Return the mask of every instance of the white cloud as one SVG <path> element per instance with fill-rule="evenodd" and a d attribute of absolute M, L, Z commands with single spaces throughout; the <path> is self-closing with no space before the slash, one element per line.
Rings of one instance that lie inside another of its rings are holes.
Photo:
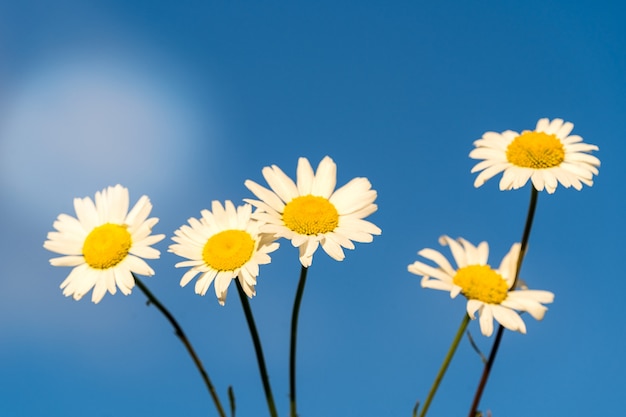
<path fill-rule="evenodd" d="M 193 104 L 185 101 L 184 92 L 175 90 L 176 80 L 168 79 L 158 72 L 159 63 L 116 57 L 96 57 L 83 54 L 44 63 L 14 86 L 4 105 L 5 111 L 0 116 L 0 187 L 17 198 L 16 203 L 33 203 L 44 198 L 48 201 L 65 201 L 71 196 L 91 195 L 99 189 L 118 182 L 128 186 L 162 187 L 172 183 L 173 175 L 181 172 L 193 140 L 207 135 L 194 113 Z"/>
<path fill-rule="evenodd" d="M 72 198 L 92 195 L 109 184 L 122 183 L 130 189 L 131 205 L 144 193 L 154 200 L 159 193 L 162 199 L 194 173 L 189 168 L 190 155 L 199 139 L 211 139 L 206 120 L 197 117 L 196 104 L 184 88 L 186 80 L 177 79 L 173 71 L 158 71 L 167 63 L 154 60 L 129 58 L 130 53 L 123 56 L 76 54 L 49 58 L 13 84 L 0 98 L 0 224 L 6 236 L 11 236 L 0 271 L 5 279 L 0 281 L 0 310 L 6 319 L 0 321 L 0 326 L 18 333 L 46 334 L 53 341 L 68 317 L 94 309 L 87 298 L 79 305 L 61 296 L 58 286 L 71 269 L 49 267 L 48 258 L 55 256 L 42 248 L 46 233 L 52 230 L 52 221 L 61 211 L 73 215 Z M 108 310 L 110 331 L 119 331 L 120 322 L 110 317 L 113 313 L 122 317 L 134 306 Z M 141 295 L 131 300 L 118 294 L 109 302 L 144 305 Z M 89 320 L 73 320 L 76 333 L 88 332 L 93 323 Z"/>

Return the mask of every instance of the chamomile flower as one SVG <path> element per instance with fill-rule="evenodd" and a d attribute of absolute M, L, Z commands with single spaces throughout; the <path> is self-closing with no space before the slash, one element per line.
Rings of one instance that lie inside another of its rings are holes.
<path fill-rule="evenodd" d="M 376 191 L 371 189 L 371 183 L 365 178 L 355 178 L 340 188 L 336 190 L 336 163 L 327 155 L 320 163 L 315 174 L 307 158 L 300 157 L 298 162 L 296 183 L 275 165 L 263 168 L 262 173 L 271 190 L 264 187 L 250 180 L 245 181 L 245 186 L 261 200 L 246 199 L 245 201 L 257 207 L 256 218 L 266 223 L 261 231 L 291 240 L 292 245 L 299 248 L 299 256 L 302 266 L 309 267 L 312 263 L 312 258 L 319 245 L 335 260 L 342 261 L 345 256 L 342 248 L 354 249 L 353 241 L 367 243 L 373 241 L 373 235 L 379 235 L 382 231 L 372 223 L 362 219 L 377 211 L 377 205 L 373 203 L 377 196 Z"/>
<path fill-rule="evenodd" d="M 417 261 L 407 267 L 410 273 L 422 276 L 421 287 L 449 291 L 452 299 L 460 293 L 467 298 L 466 312 L 473 320 L 477 311 L 482 335 L 489 336 L 493 333 L 493 318 L 509 330 L 518 331 L 525 334 L 526 330 L 524 322 L 516 311 L 528 312 L 534 319 L 541 320 L 547 309 L 543 304 L 553 302 L 554 294 L 549 291 L 521 289 L 512 289 L 520 250 L 520 243 L 514 244 L 502 261 L 498 269 L 494 269 L 487 264 L 489 251 L 487 241 L 475 246 L 463 239 L 455 240 L 443 235 L 439 243 L 449 246 L 458 268 L 453 268 L 444 255 L 433 249 L 423 249 L 417 254 L 437 264 L 433 266 Z"/>
<path fill-rule="evenodd" d="M 231 201 L 226 201 L 224 206 L 218 201 L 212 201 L 212 211 L 202 210 L 200 219 L 189 218 L 189 225 L 184 225 L 179 228 L 172 239 L 175 243 L 169 247 L 169 251 L 189 260 L 177 263 L 175 267 L 192 267 L 183 276 L 180 282 L 181 287 L 187 285 L 196 275 L 201 274 L 195 285 L 195 293 L 205 295 L 212 281 L 219 304 L 224 306 L 230 281 L 236 277 L 249 298 L 255 295 L 255 287 L 260 265 L 272 262 L 269 254 L 278 248 L 279 244 L 275 242 L 273 236 L 259 233 L 260 223 L 251 218 L 252 206 L 247 204 L 236 208 Z"/>
<path fill-rule="evenodd" d="M 599 159 L 588 152 L 599 150 L 597 146 L 584 143 L 579 135 L 570 135 L 574 125 L 559 118 L 551 120 L 543 118 L 538 121 L 534 131 L 525 131 L 520 134 L 510 130 L 501 133 L 487 132 L 478 140 L 474 142 L 475 148 L 470 153 L 470 158 L 483 160 L 472 168 L 472 173 L 481 171 L 475 180 L 474 186 L 478 187 L 497 174 L 504 172 L 499 184 L 500 190 L 519 189 L 531 179 L 534 187 L 540 192 L 545 188 L 548 193 L 554 193 L 558 183 L 567 188 L 571 186 L 578 190 L 582 189 L 582 184 L 593 186 L 593 175 L 598 175 Z"/>
<path fill-rule="evenodd" d="M 143 195 L 129 212 L 129 196 L 128 189 L 119 185 L 95 193 L 95 202 L 89 197 L 73 199 L 77 218 L 64 214 L 59 215 L 53 226 L 58 231 L 48 233 L 44 248 L 65 256 L 51 259 L 50 263 L 54 266 L 68 266 L 74 268 L 60 286 L 65 296 L 72 296 L 77 301 L 93 288 L 92 302 L 99 303 L 107 291 L 115 295 L 117 287 L 125 295 L 129 295 L 135 284 L 133 273 L 152 277 L 155 273 L 142 258 L 151 259 L 159 258 L 160 252 L 150 246 L 164 239 L 165 235 L 151 235 L 152 229 L 158 222 L 157 218 L 148 218 L 152 205 L 147 196 Z"/>

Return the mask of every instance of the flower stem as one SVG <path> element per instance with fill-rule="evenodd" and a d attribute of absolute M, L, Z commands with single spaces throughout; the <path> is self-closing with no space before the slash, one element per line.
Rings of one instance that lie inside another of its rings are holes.
<path fill-rule="evenodd" d="M 515 280 L 512 288 L 515 289 L 518 280 L 523 260 L 525 256 L 527 249 L 530 234 L 534 218 L 535 211 L 538 197 L 538 192 L 533 186 L 531 189 L 531 194 L 529 206 L 526 223 L 525 225 L 521 242 L 521 247 L 516 269 Z"/>
<path fill-rule="evenodd" d="M 137 285 L 140 289 L 147 297 L 150 304 L 152 304 L 164 315 L 174 328 L 177 336 L 183 343 L 202 377 L 207 387 L 219 414 L 222 417 L 226 417 L 225 413 L 214 387 L 211 382 L 208 375 L 196 353 L 181 327 L 173 316 L 142 282 L 134 273 L 133 277 Z"/>
<path fill-rule="evenodd" d="M 485 387 L 498 351 L 504 331 L 504 326 L 499 325 L 497 333 L 479 383 L 474 398 L 468 417 L 475 417 Z M 526 221 L 522 237 L 520 252 L 517 262 L 514 282 L 511 288 L 513 291 L 516 288 L 523 260 L 527 250 L 528 242 L 533 222 L 538 196 L 538 191 L 531 185 L 531 194 L 528 212 Z"/>
<path fill-rule="evenodd" d="M 455 353 L 455 352 L 469 322 L 470 318 L 467 314 L 465 314 L 461 323 L 447 353 L 436 377 L 425 401 L 419 416 L 424 417 L 426 414 L 437 390 L 441 382 L 451 360 Z"/>
<path fill-rule="evenodd" d="M 269 411 L 271 417 L 276 417 L 278 416 L 270 384 L 260 340 L 253 316 L 248 299 L 238 279 L 234 279 L 242 305 L 254 346 L 260 373 L 265 393 Z"/>
<path fill-rule="evenodd" d="M 299 311 L 302 298 L 306 281 L 308 268 L 303 266 L 302 266 L 293 308 L 291 326 L 290 349 L 289 371 L 290 393 L 290 417 L 297 417 L 296 396 L 296 347 L 297 331 Z"/>

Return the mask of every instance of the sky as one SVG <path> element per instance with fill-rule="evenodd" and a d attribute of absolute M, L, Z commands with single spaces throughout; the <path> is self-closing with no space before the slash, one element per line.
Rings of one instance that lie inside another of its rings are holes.
<path fill-rule="evenodd" d="M 184 271 L 173 266 L 181 259 L 166 251 L 175 230 L 215 200 L 239 203 L 253 195 L 243 186 L 247 178 L 264 185 L 261 169 L 274 163 L 294 179 L 298 157 L 307 157 L 315 167 L 327 154 L 337 163 L 338 186 L 356 177 L 368 177 L 377 193 L 378 211 L 367 218 L 383 230 L 370 244 L 357 244 L 340 263 L 318 250 L 309 269 L 298 334 L 298 409 L 300 416 L 409 416 L 416 401 L 423 401 L 463 316 L 465 299 L 420 287 L 420 278 L 406 271 L 422 248 L 442 249 L 437 241 L 442 234 L 490 244 L 490 263 L 495 266 L 521 236 L 531 190 L 499 191 L 498 177 L 475 189 L 469 152 L 484 132 L 533 129 L 539 118 L 561 118 L 574 123 L 574 134 L 599 147 L 600 171 L 593 185 L 578 191 L 561 187 L 553 194 L 541 193 L 521 276 L 531 288 L 553 291 L 555 298 L 542 322 L 525 316 L 527 335 L 506 332 L 480 407 L 496 416 L 619 415 L 626 386 L 626 326 L 623 320 L 624 271 L 624 197 L 626 142 L 626 5 L 618 1 L 592 1 L 290 2 L 40 1 L 0 2 L 0 227 L 3 231 L 0 271 L 0 415 L 13 417 L 136 416 L 217 416 L 199 374 L 169 324 L 136 287 L 130 296 L 107 294 L 99 304 L 64 297 L 59 286 L 71 269 L 52 267 L 43 243 L 59 213 L 74 214 L 72 201 L 119 183 L 129 188 L 131 203 L 148 194 L 160 221 L 153 230 L 168 237 L 156 245 L 162 257 L 149 263 L 157 273 L 143 281 L 176 317 L 194 345 L 224 403 L 229 385 L 234 387 L 238 416 L 268 416 L 253 348 L 239 301 L 233 288 L 224 306 L 219 305 L 211 289 L 204 298 L 178 285 Z M 284 240 L 269 265 L 262 266 L 252 307 L 260 335 L 279 415 L 288 415 L 288 358 L 290 315 L 300 269 L 296 249 Z M 428 416 L 467 415 L 483 367 L 480 357 L 464 337 L 430 409 Z M 487 353 L 494 338 L 483 337 L 475 320 L 468 328 L 480 351 Z"/>

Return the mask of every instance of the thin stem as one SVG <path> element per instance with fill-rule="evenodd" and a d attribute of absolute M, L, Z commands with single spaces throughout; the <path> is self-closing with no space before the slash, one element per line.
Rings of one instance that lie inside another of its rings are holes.
<path fill-rule="evenodd" d="M 269 411 L 271 417 L 277 417 L 278 415 L 272 393 L 261 344 L 248 299 L 238 279 L 235 280 L 238 292 L 252 339 L 256 355 L 260 373 L 265 393 Z"/>
<path fill-rule="evenodd" d="M 468 417 L 475 417 L 476 413 L 494 361 L 496 357 L 504 331 L 504 326 L 499 325 L 498 329 L 487 363 L 486 363 L 469 412 Z M 517 262 L 514 282 L 511 289 L 515 290 L 518 280 L 523 260 L 526 253 L 530 234 L 533 222 L 538 196 L 538 191 L 531 185 L 531 194 L 528 212 L 526 221 L 522 237 L 520 252 Z"/>
<path fill-rule="evenodd" d="M 291 326 L 290 349 L 289 371 L 290 393 L 290 417 L 297 417 L 296 396 L 296 349 L 297 331 L 299 311 L 302 298 L 306 281 L 308 268 L 303 266 L 302 266 L 293 308 Z"/>
<path fill-rule="evenodd" d="M 425 401 L 419 416 L 424 417 L 429 409 L 430 405 L 447 369 L 449 364 L 468 325 L 470 318 L 467 314 L 465 314 L 461 323 L 447 353 L 436 377 Z"/>
<path fill-rule="evenodd" d="M 533 186 L 531 189 L 531 194 L 527 218 L 525 226 L 522 237 L 521 244 L 520 254 L 517 263 L 515 279 L 512 289 L 516 287 L 523 260 L 525 256 L 527 249 L 530 234 L 534 218 L 537 202 L 538 196 L 538 192 Z"/>
<path fill-rule="evenodd" d="M 233 387 L 229 385 L 228 392 L 229 399 L 230 405 L 231 417 L 235 417 L 236 405 L 235 397 Z"/>
<path fill-rule="evenodd" d="M 214 387 L 211 382 L 208 375 L 196 353 L 181 327 L 173 316 L 142 282 L 135 274 L 133 274 L 136 284 L 147 297 L 150 304 L 152 304 L 162 313 L 175 329 L 175 333 L 184 345 L 201 375 L 207 387 L 219 414 L 222 417 L 226 417 L 225 413 Z"/>
<path fill-rule="evenodd" d="M 475 394 L 473 402 L 468 416 L 475 417 L 477 412 L 478 407 L 488 378 L 494 361 L 504 332 L 504 327 L 500 325 L 497 332 L 487 363 L 486 363 L 480 380 L 479 385 Z"/>

